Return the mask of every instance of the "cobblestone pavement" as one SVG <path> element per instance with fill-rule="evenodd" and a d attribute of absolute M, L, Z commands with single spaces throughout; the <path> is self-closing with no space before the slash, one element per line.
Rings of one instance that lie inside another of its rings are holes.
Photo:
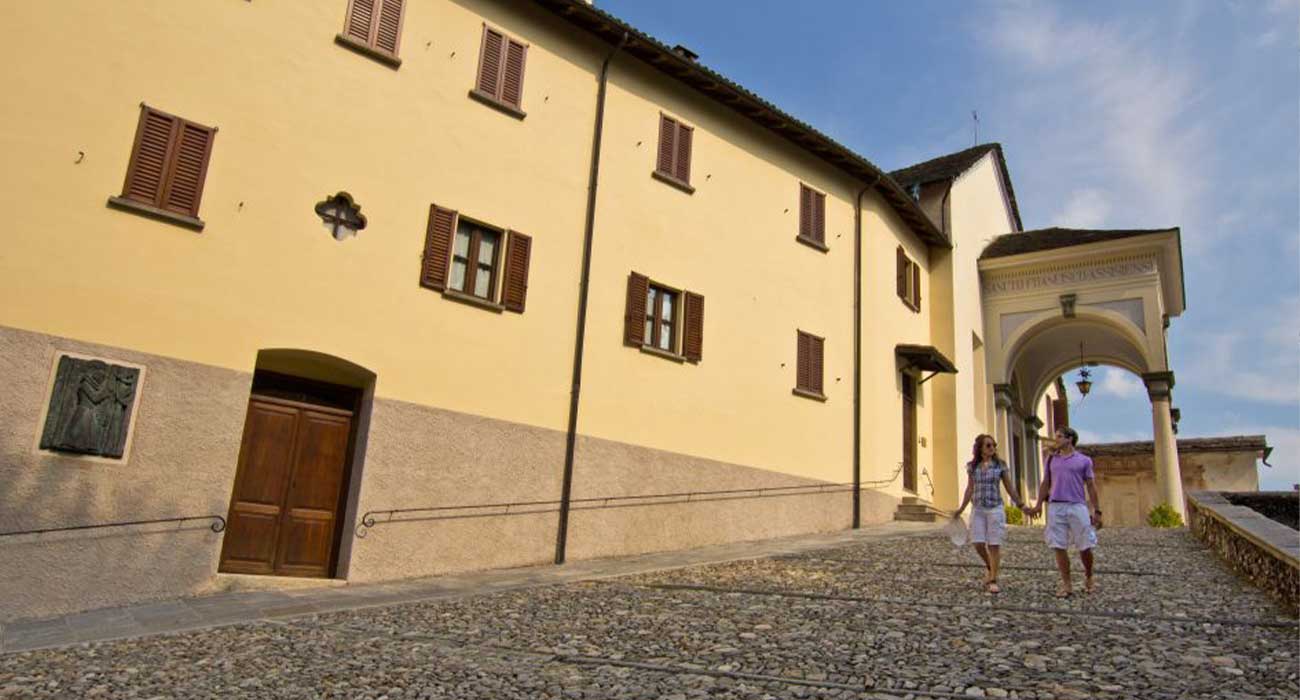
<path fill-rule="evenodd" d="M 988 595 L 978 585 L 982 571 L 972 551 L 957 551 L 940 535 L 858 543 L 788 555 L 434 601 L 348 611 L 0 656 L 0 697 L 135 698 L 708 698 L 939 698 L 954 697 L 1071 698 L 1293 698 L 1300 696 L 1299 627 L 1265 596 L 1238 578 L 1183 531 L 1105 530 L 1097 555 L 1099 591 L 1058 602 L 1051 557 L 1037 529 L 1013 528 L 1000 595 Z"/>

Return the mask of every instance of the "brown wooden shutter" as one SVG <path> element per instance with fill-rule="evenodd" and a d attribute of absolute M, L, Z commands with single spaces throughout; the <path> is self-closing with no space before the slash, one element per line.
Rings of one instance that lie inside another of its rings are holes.
<path fill-rule="evenodd" d="M 520 43 L 512 40 L 507 40 L 505 53 L 501 100 L 506 103 L 517 108 L 521 107 L 522 87 L 527 47 Z"/>
<path fill-rule="evenodd" d="M 811 344 L 812 336 L 801 331 L 797 331 L 797 351 L 796 388 L 808 391 L 811 383 Z"/>
<path fill-rule="evenodd" d="M 374 47 L 389 54 L 396 56 L 398 52 L 403 13 L 404 0 L 379 0 L 380 4 L 373 42 Z"/>
<path fill-rule="evenodd" d="M 1069 425 L 1068 403 L 1067 399 L 1053 399 L 1054 408 L 1055 428 L 1065 427 Z"/>
<path fill-rule="evenodd" d="M 689 183 L 693 132 L 693 128 L 677 123 L 676 152 L 673 175 L 683 183 Z"/>
<path fill-rule="evenodd" d="M 421 270 L 420 285 L 441 292 L 446 289 L 448 271 L 450 263 L 453 236 L 458 216 L 456 211 L 441 208 L 436 205 L 431 205 Z"/>
<path fill-rule="evenodd" d="M 906 301 L 908 300 L 908 259 L 903 248 L 899 246 L 896 252 L 896 272 L 897 294 L 900 298 Z"/>
<path fill-rule="evenodd" d="M 502 295 L 502 305 L 508 310 L 520 313 L 524 313 L 528 281 L 531 246 L 531 237 L 515 231 L 509 231 L 504 268 Z"/>
<path fill-rule="evenodd" d="M 800 191 L 799 236 L 806 238 L 812 238 L 813 222 L 813 206 L 812 201 L 813 195 L 813 191 L 805 185 L 801 184 Z"/>
<path fill-rule="evenodd" d="M 172 158 L 161 201 L 162 208 L 178 213 L 197 217 L 214 133 L 212 129 L 181 120 L 177 132 L 177 141 L 172 150 Z"/>
<path fill-rule="evenodd" d="M 684 319 L 684 326 L 682 352 L 687 361 L 697 362 L 701 361 L 702 356 L 704 304 L 704 297 L 689 291 L 683 293 L 684 299 L 683 315 Z"/>
<path fill-rule="evenodd" d="M 823 394 L 823 339 L 802 331 L 798 331 L 796 388 L 818 394 Z"/>
<path fill-rule="evenodd" d="M 913 304 L 918 312 L 921 307 L 921 276 L 919 263 L 912 262 L 910 265 L 912 269 L 913 285 Z"/>
<path fill-rule="evenodd" d="M 823 394 L 823 347 L 824 343 L 823 339 L 814 336 L 810 336 L 810 369 L 809 374 L 810 380 L 809 389 L 818 394 Z"/>
<path fill-rule="evenodd" d="M 485 26 L 482 42 L 477 88 L 480 92 L 495 98 L 500 99 L 501 73 L 505 41 L 503 35 Z"/>
<path fill-rule="evenodd" d="M 813 191 L 811 197 L 811 201 L 813 205 L 813 210 L 811 218 L 812 229 L 812 233 L 811 237 L 816 241 L 824 243 L 825 239 L 825 194 Z"/>
<path fill-rule="evenodd" d="M 674 171 L 673 165 L 676 149 L 677 122 L 667 116 L 661 115 L 660 137 L 656 170 L 664 174 L 673 175 Z"/>
<path fill-rule="evenodd" d="M 345 29 L 346 35 L 356 40 L 367 44 L 371 44 L 371 35 L 374 24 L 375 4 L 383 0 L 350 0 Z"/>
<path fill-rule="evenodd" d="M 646 305 L 649 285 L 649 281 L 646 276 L 633 272 L 629 274 L 625 314 L 625 334 L 624 341 L 626 345 L 639 347 L 645 344 Z"/>
<path fill-rule="evenodd" d="M 173 143 L 173 135 L 179 121 L 176 117 L 142 106 L 137 132 L 123 190 L 123 197 L 155 206 L 160 205 Z"/>

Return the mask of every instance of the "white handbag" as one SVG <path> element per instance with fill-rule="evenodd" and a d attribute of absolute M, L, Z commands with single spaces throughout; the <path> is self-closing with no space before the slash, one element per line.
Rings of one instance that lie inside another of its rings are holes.
<path fill-rule="evenodd" d="M 944 526 L 944 531 L 948 536 L 954 546 L 958 547 L 962 547 L 968 544 L 970 540 L 970 536 L 968 524 L 963 517 L 954 517 Z"/>

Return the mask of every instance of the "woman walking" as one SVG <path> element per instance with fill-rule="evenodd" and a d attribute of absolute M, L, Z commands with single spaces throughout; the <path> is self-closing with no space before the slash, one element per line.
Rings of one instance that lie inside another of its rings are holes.
<path fill-rule="evenodd" d="M 1017 507 L 1024 510 L 1024 504 L 1018 496 L 1012 483 L 1007 465 L 997 455 L 996 442 L 991 435 L 980 434 L 975 440 L 972 459 L 967 465 L 968 482 L 964 497 L 953 517 L 959 517 L 967 505 L 973 503 L 970 525 L 971 539 L 977 552 L 986 565 L 984 584 L 989 593 L 999 593 L 998 581 L 1000 563 L 1000 548 L 1006 536 L 1006 518 L 1001 491 L 1003 486 Z"/>

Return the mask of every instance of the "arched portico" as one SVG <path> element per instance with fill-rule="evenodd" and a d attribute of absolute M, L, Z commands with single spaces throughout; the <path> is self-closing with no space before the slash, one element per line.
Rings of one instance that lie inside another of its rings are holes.
<path fill-rule="evenodd" d="M 1105 364 L 1120 367 L 1139 375 L 1146 384 L 1152 407 L 1157 485 L 1163 500 L 1182 513 L 1184 506 L 1170 403 L 1174 377 L 1168 357 L 1166 337 L 1169 319 L 1182 313 L 1184 305 L 1179 229 L 1143 231 L 1087 231 L 1049 229 L 1001 236 L 986 248 L 979 261 L 985 330 L 987 374 L 995 389 L 999 441 L 1012 445 L 1019 425 L 1032 443 L 1042 423 L 1034 408 L 1059 376 L 1082 365 Z"/>

